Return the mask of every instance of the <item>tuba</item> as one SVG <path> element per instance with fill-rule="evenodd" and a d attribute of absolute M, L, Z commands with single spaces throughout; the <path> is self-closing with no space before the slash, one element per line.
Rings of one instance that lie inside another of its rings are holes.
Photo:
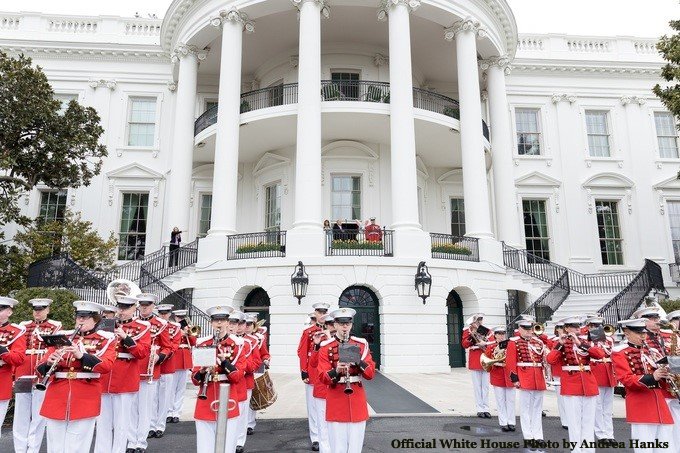
<path fill-rule="evenodd" d="M 116 279 L 109 283 L 106 290 L 107 298 L 112 305 L 116 305 L 118 297 L 128 296 L 133 297 L 137 296 L 143 292 L 136 283 L 126 279 Z"/>

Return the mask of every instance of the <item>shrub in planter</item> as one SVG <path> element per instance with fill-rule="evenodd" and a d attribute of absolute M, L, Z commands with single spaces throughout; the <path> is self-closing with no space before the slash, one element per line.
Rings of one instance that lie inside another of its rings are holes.
<path fill-rule="evenodd" d="M 450 117 L 458 119 L 460 114 L 459 115 L 459 110 L 458 108 L 450 107 L 445 107 L 443 111 L 443 114 Z"/>
<path fill-rule="evenodd" d="M 249 112 L 251 109 L 250 103 L 248 101 L 244 100 L 243 100 L 240 105 L 240 113 L 242 113 Z"/>
<path fill-rule="evenodd" d="M 354 240 L 334 240 L 332 243 L 332 249 L 351 249 L 374 250 L 379 250 L 383 249 L 383 243 L 380 241 L 376 242 L 370 241 L 361 241 L 361 242 Z"/>
<path fill-rule="evenodd" d="M 281 248 L 280 244 L 274 243 L 258 243 L 256 244 L 253 243 L 249 244 L 245 244 L 240 246 L 236 248 L 236 253 L 239 254 L 258 252 L 275 251 L 279 251 Z"/>
<path fill-rule="evenodd" d="M 463 255 L 468 256 L 472 254 L 472 252 L 469 248 L 465 247 L 455 244 L 441 244 L 434 246 L 432 246 L 431 251 L 437 253 L 441 253 Z"/>

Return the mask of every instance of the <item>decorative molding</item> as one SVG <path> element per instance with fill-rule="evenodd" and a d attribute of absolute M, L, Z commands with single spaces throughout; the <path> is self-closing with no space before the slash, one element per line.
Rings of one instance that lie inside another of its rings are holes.
<path fill-rule="evenodd" d="M 118 49 L 100 48 L 82 48 L 60 47 L 44 47 L 35 45 L 31 46 L 15 45 L 0 45 L 0 50 L 11 55 L 16 55 L 23 54 L 34 57 L 42 58 L 74 60 L 114 61 L 137 62 L 141 60 L 148 62 L 167 62 L 169 54 L 166 52 L 160 51 L 155 48 L 148 48 L 144 50 L 135 51 Z M 97 45 L 93 42 L 92 46 Z"/>
<path fill-rule="evenodd" d="M 190 207 L 193 207 L 195 200 L 196 180 L 192 178 L 191 185 L 190 198 L 189 203 L 190 201 Z"/>
<path fill-rule="evenodd" d="M 192 45 L 182 44 L 177 45 L 171 55 L 171 61 L 176 64 L 181 59 L 189 55 L 194 55 L 199 62 L 204 61 L 207 57 L 207 51 L 198 49 L 196 46 Z"/>
<path fill-rule="evenodd" d="M 593 214 L 594 198 L 592 193 L 592 189 L 588 188 L 586 190 L 586 196 L 587 210 L 589 214 Z"/>
<path fill-rule="evenodd" d="M 322 159 L 321 168 L 321 186 L 323 186 L 325 185 L 325 181 L 326 167 L 325 163 Z"/>
<path fill-rule="evenodd" d="M 559 213 L 560 207 L 560 192 L 559 187 L 554 187 L 553 190 L 553 195 L 555 210 L 556 213 Z"/>
<path fill-rule="evenodd" d="M 30 196 L 29 194 L 25 194 L 21 196 L 24 198 L 24 203 L 27 207 L 29 205 L 30 201 Z"/>
<path fill-rule="evenodd" d="M 265 152 L 264 154 L 258 161 L 253 168 L 252 173 L 254 177 L 258 177 L 260 175 L 265 171 L 274 169 L 280 167 L 289 165 L 290 159 L 286 157 L 270 152 Z"/>
<path fill-rule="evenodd" d="M 297 68 L 299 64 L 299 55 L 292 55 L 294 56 L 290 56 L 289 61 L 291 67 L 293 68 Z"/>
<path fill-rule="evenodd" d="M 620 174 L 609 172 L 604 172 L 595 175 L 587 179 L 582 185 L 583 188 L 621 188 L 630 189 L 635 185 L 632 180 Z"/>
<path fill-rule="evenodd" d="M 111 206 L 113 205 L 114 193 L 114 187 L 115 189 L 114 181 L 113 179 L 109 179 L 108 190 L 108 205 Z"/>
<path fill-rule="evenodd" d="M 374 187 L 375 181 L 375 169 L 374 164 L 373 162 L 369 162 L 368 167 L 368 177 L 369 187 Z"/>
<path fill-rule="evenodd" d="M 658 198 L 659 208 L 660 214 L 663 215 L 665 214 L 665 200 L 663 194 L 663 190 L 659 189 L 656 189 L 657 194 Z"/>
<path fill-rule="evenodd" d="M 454 22 L 454 24 L 444 30 L 444 39 L 448 41 L 453 41 L 457 34 L 464 32 L 471 32 L 475 34 L 477 38 L 483 38 L 487 36 L 486 30 L 481 26 L 480 22 L 479 22 L 469 17 L 459 21 Z"/>
<path fill-rule="evenodd" d="M 325 19 L 329 19 L 330 15 L 330 6 L 326 0 L 291 0 L 291 2 L 297 10 L 299 14 L 301 7 L 304 2 L 309 1 L 314 2 L 318 4 L 320 8 L 320 13 Z M 298 17 L 299 20 L 299 15 Z"/>
<path fill-rule="evenodd" d="M 568 102 L 569 104 L 573 104 L 576 100 L 577 99 L 575 95 L 568 94 L 564 93 L 556 93 L 552 95 L 551 99 L 553 104 L 557 104 L 562 101 Z"/>
<path fill-rule="evenodd" d="M 643 98 L 639 96 L 631 96 L 625 95 L 620 97 L 620 103 L 624 106 L 625 106 L 632 103 L 636 103 L 641 106 L 645 104 L 646 100 Z"/>
<path fill-rule="evenodd" d="M 247 14 L 240 11 L 237 8 L 233 7 L 229 10 L 220 10 L 219 15 L 210 19 L 210 25 L 220 29 L 226 21 L 237 23 L 241 23 L 244 31 L 247 33 L 255 33 L 255 23 L 251 20 L 249 18 Z"/>
<path fill-rule="evenodd" d="M 408 11 L 412 12 L 419 8 L 421 4 L 420 0 L 381 0 L 378 9 L 377 13 L 377 17 L 378 21 L 386 21 L 389 14 L 389 9 L 398 5 L 401 4 L 406 6 Z"/>
<path fill-rule="evenodd" d="M 322 162 L 325 159 L 360 159 L 364 160 L 377 161 L 379 157 L 371 148 L 360 142 L 349 140 L 339 140 L 328 144 L 321 149 Z"/>
<path fill-rule="evenodd" d="M 481 91 L 481 100 L 483 101 L 487 101 L 489 96 L 488 95 L 488 90 L 485 89 Z"/>
<path fill-rule="evenodd" d="M 596 66 L 577 64 L 558 63 L 554 64 L 546 63 L 518 63 L 516 59 L 512 65 L 513 71 L 518 72 L 539 72 L 549 74 L 561 73 L 578 74 L 584 75 L 591 74 L 619 76 L 625 77 L 636 76 L 646 77 L 651 76 L 661 76 L 661 65 L 632 67 L 628 66 Z"/>
<path fill-rule="evenodd" d="M 627 189 L 626 192 L 626 201 L 629 215 L 630 213 L 631 215 L 633 211 L 632 206 L 632 193 L 631 189 Z"/>
<path fill-rule="evenodd" d="M 511 71 L 510 62 L 511 61 L 508 55 L 502 55 L 500 56 L 493 56 L 486 59 L 481 60 L 480 59 L 478 63 L 480 68 L 484 73 L 492 67 L 498 67 L 503 71 L 505 75 L 509 75 Z"/>
<path fill-rule="evenodd" d="M 102 79 L 96 80 L 92 79 L 90 80 L 89 80 L 88 84 L 91 88 L 95 90 L 100 87 L 107 88 L 112 91 L 116 89 L 117 85 L 116 81 L 112 79 L 110 80 Z"/>
<path fill-rule="evenodd" d="M 70 191 L 69 189 L 70 200 L 70 204 L 71 206 L 75 206 L 76 202 L 76 193 L 75 189 L 71 189 Z"/>
<path fill-rule="evenodd" d="M 675 192 L 680 190 L 680 181 L 677 177 L 677 175 L 673 175 L 672 177 L 663 180 L 656 184 L 651 187 L 656 190 L 665 190 Z"/>
<path fill-rule="evenodd" d="M 379 53 L 376 53 L 373 58 L 373 62 L 376 67 L 380 67 L 388 63 L 389 60 L 388 57 Z"/>
<path fill-rule="evenodd" d="M 518 178 L 515 181 L 515 186 L 521 186 L 548 187 L 552 187 L 557 188 L 561 186 L 561 181 L 554 178 L 538 171 L 534 171 Z"/>
<path fill-rule="evenodd" d="M 167 87 L 170 92 L 175 92 L 177 89 L 177 82 L 172 81 L 168 81 L 167 83 Z"/>

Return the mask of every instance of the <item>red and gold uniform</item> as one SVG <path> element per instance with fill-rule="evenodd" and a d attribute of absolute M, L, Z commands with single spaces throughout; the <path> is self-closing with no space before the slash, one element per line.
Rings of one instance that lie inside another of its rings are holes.
<path fill-rule="evenodd" d="M 504 432 L 514 430 L 516 424 L 515 401 L 515 390 L 514 385 L 505 369 L 505 362 L 502 361 L 494 363 L 489 373 L 490 377 L 490 383 L 493 388 L 498 414 L 498 422 Z M 497 356 L 506 355 L 507 341 L 499 343 L 495 342 L 488 345 L 484 353 L 487 357 L 492 359 Z M 504 334 L 506 330 L 498 330 Z"/>
<path fill-rule="evenodd" d="M 25 330 L 23 326 L 7 322 L 0 326 L 0 426 L 4 421 L 10 399 L 12 398 L 13 375 L 14 368 L 20 366 L 25 360 L 26 341 Z"/>
<path fill-rule="evenodd" d="M 160 376 L 154 402 L 155 414 L 152 414 L 151 426 L 151 430 L 156 431 L 156 437 L 161 437 L 165 429 L 169 410 L 174 397 L 174 390 L 173 381 L 175 370 L 175 362 L 174 357 L 178 350 L 182 339 L 182 329 L 180 324 L 172 321 L 168 321 L 166 329 L 171 346 L 167 356 L 160 366 Z M 158 311 L 166 307 L 160 305 Z"/>
<path fill-rule="evenodd" d="M 552 385 L 555 392 L 558 405 L 558 410 L 560 418 L 561 426 L 566 430 L 568 421 L 567 420 L 564 408 L 564 402 L 561 394 L 560 393 L 560 385 L 562 370 L 560 364 L 548 364 L 550 368 L 550 378 L 552 382 L 547 382 L 546 385 Z M 552 335 L 548 337 L 551 344 L 555 343 L 559 337 L 558 335 Z"/>
<path fill-rule="evenodd" d="M 472 380 L 478 418 L 491 418 L 489 411 L 488 399 L 489 385 L 489 374 L 484 371 L 480 363 L 480 359 L 490 338 L 485 337 L 480 334 L 471 330 L 471 326 L 467 326 L 463 331 L 461 345 L 467 350 L 468 366 Z M 472 316 L 473 321 L 480 324 L 484 314 L 479 313 Z"/>
<path fill-rule="evenodd" d="M 192 348 L 195 346 L 197 337 L 182 331 L 178 348 L 172 358 L 175 370 L 173 380 L 172 401 L 168 413 L 168 423 L 171 418 L 173 423 L 179 421 L 179 417 L 182 409 L 185 389 L 186 389 L 187 375 L 193 367 L 192 356 Z"/>
<path fill-rule="evenodd" d="M 595 344 L 602 349 L 605 355 L 602 359 L 591 359 L 591 370 L 597 382 L 598 388 L 598 392 L 595 416 L 595 436 L 599 439 L 614 439 L 613 424 L 613 396 L 617 381 L 614 371 L 611 355 L 614 345 L 614 341 L 612 337 L 608 337 L 603 341 L 598 341 Z"/>
<path fill-rule="evenodd" d="M 149 376 L 147 372 L 148 368 L 149 359 L 154 352 L 158 356 L 158 361 L 154 364 L 153 371 L 153 380 L 159 380 L 161 372 L 160 368 L 162 363 L 166 360 L 171 353 L 174 347 L 170 339 L 168 327 L 168 322 L 157 316 L 153 315 L 146 318 L 137 318 L 143 321 L 150 323 L 151 346 L 151 354 L 140 363 L 140 381 L 144 382 L 148 380 Z"/>
<path fill-rule="evenodd" d="M 302 379 L 308 381 L 305 385 L 305 394 L 308 418 L 308 424 L 311 442 L 314 444 L 319 442 L 319 424 L 323 422 L 316 417 L 317 411 L 315 404 L 315 400 L 313 396 L 314 385 L 318 380 L 318 375 L 315 369 L 310 366 L 309 361 L 313 348 L 313 337 L 314 333 L 321 331 L 324 327 L 314 323 L 302 332 L 297 352 L 299 360 L 299 365 Z"/>
<path fill-rule="evenodd" d="M 255 372 L 262 366 L 262 360 L 260 356 L 258 337 L 248 334 L 240 336 L 244 341 L 244 345 L 247 344 L 249 352 L 246 358 L 247 361 L 244 376 L 247 391 L 246 400 L 242 405 L 242 412 L 241 416 L 243 417 L 239 430 L 240 432 L 238 437 L 237 446 L 243 447 L 246 443 L 248 423 L 251 417 L 250 401 L 255 384 Z"/>

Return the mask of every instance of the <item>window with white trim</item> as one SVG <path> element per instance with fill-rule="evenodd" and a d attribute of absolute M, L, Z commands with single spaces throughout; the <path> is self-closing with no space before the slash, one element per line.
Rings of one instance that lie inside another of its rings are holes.
<path fill-rule="evenodd" d="M 465 226 L 465 219 L 464 198 L 450 198 L 451 214 L 451 234 L 454 236 L 460 237 L 464 236 L 466 231 Z"/>
<path fill-rule="evenodd" d="M 200 207 L 199 220 L 198 237 L 205 237 L 210 229 L 211 221 L 212 194 L 201 194 L 200 199 Z"/>
<path fill-rule="evenodd" d="M 40 208 L 38 217 L 42 222 L 58 221 L 62 221 L 65 216 L 67 200 L 67 190 L 61 190 L 59 191 L 41 191 Z"/>
<path fill-rule="evenodd" d="M 127 146 L 142 147 L 152 147 L 155 143 L 156 117 L 156 112 L 157 98 L 153 97 L 130 97 L 129 102 L 127 137 Z"/>
<path fill-rule="evenodd" d="M 589 154 L 592 157 L 610 157 L 610 138 L 608 120 L 608 111 L 588 110 L 585 112 Z"/>
<path fill-rule="evenodd" d="M 669 112 L 655 112 L 654 115 L 660 158 L 671 158 L 675 159 L 679 157 L 678 146 L 678 134 L 677 125 L 674 116 Z"/>
<path fill-rule="evenodd" d="M 673 250 L 675 259 L 675 263 L 680 263 L 680 201 L 667 201 L 667 209 L 671 232 L 671 237 Z"/>
<path fill-rule="evenodd" d="M 515 113 L 518 155 L 541 155 L 540 142 L 540 128 L 539 109 L 525 108 L 515 108 Z"/>
<path fill-rule="evenodd" d="M 546 260 L 550 260 L 550 255 L 549 244 L 550 238 L 548 228 L 548 223 L 545 200 L 527 200 L 522 200 L 525 242 L 527 252 Z"/>
<path fill-rule="evenodd" d="M 122 193 L 122 207 L 119 234 L 118 260 L 138 260 L 144 258 L 145 250 L 148 213 L 149 193 Z"/>
<path fill-rule="evenodd" d="M 623 242 L 618 213 L 618 201 L 596 200 L 595 203 L 601 256 L 603 265 L 624 265 L 623 254 Z"/>
<path fill-rule="evenodd" d="M 265 186 L 265 231 L 276 231 L 280 230 L 281 218 L 281 184 L 277 182 L 269 185 Z"/>
<path fill-rule="evenodd" d="M 361 219 L 361 177 L 357 176 L 339 175 L 332 176 L 331 207 L 331 211 L 332 219 L 350 220 Z"/>
<path fill-rule="evenodd" d="M 343 96 L 344 100 L 359 100 L 359 88 L 360 72 L 331 72 L 331 80 L 339 86 L 339 89 Z"/>

